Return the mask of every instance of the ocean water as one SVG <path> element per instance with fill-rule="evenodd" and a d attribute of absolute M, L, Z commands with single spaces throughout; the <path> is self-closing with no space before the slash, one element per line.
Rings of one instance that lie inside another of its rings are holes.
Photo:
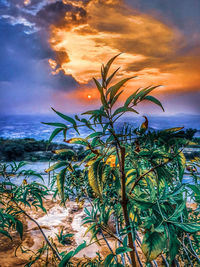
<path fill-rule="evenodd" d="M 16 138 L 34 138 L 37 140 L 48 140 L 52 132 L 55 127 L 48 126 L 41 123 L 42 122 L 65 122 L 64 120 L 55 115 L 50 116 L 48 115 L 11 115 L 7 116 L 0 116 L 0 137 L 13 139 Z M 149 129 L 160 130 L 165 129 L 173 127 L 182 127 L 182 125 L 185 129 L 192 128 L 197 129 L 196 137 L 200 137 L 200 115 L 191 115 L 182 114 L 174 116 L 149 116 Z M 138 127 L 144 120 L 144 118 L 140 116 L 137 117 L 131 116 L 125 117 L 118 122 L 118 127 L 122 126 L 124 123 L 128 123 L 134 127 Z M 89 133 L 88 129 L 81 127 L 80 130 L 80 135 L 83 137 L 88 135 Z M 67 134 L 67 139 L 77 136 L 77 133 L 71 130 Z M 56 142 L 62 142 L 63 138 L 62 132 L 53 140 Z"/>

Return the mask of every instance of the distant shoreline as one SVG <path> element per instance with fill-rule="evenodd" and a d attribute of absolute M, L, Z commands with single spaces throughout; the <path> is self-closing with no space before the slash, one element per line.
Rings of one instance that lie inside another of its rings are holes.
<path fill-rule="evenodd" d="M 57 160 L 64 159 L 62 155 L 58 155 L 54 153 L 55 150 L 64 149 L 69 149 L 74 150 L 79 154 L 84 151 L 81 147 L 66 145 L 68 144 L 48 143 L 48 141 L 43 140 L 39 141 L 32 138 L 16 139 L 6 139 L 0 138 L 0 162 L 23 161 L 37 162 L 38 161 L 55 161 Z"/>
<path fill-rule="evenodd" d="M 76 151 L 79 156 L 84 157 L 79 155 L 85 150 L 80 146 L 56 143 L 49 143 L 45 140 L 38 141 L 33 138 L 12 139 L 8 139 L 0 138 L 0 162 L 23 161 L 37 162 L 40 161 L 54 161 L 64 159 L 62 155 L 58 155 L 54 153 L 55 150 L 64 149 L 70 149 Z M 192 141 L 197 143 L 193 145 L 190 145 L 183 150 L 187 160 L 191 159 L 195 157 L 200 157 L 200 138 L 192 138 Z"/>

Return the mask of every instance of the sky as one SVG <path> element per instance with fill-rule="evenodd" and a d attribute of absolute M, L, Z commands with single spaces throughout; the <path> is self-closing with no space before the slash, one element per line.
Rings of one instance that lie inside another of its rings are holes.
<path fill-rule="evenodd" d="M 99 96 L 92 80 L 93 77 L 100 78 L 100 66 L 118 53 L 122 53 L 113 64 L 112 70 L 121 67 L 115 81 L 123 78 L 137 75 L 137 79 L 130 80 L 126 85 L 124 96 L 120 98 L 121 102 L 137 88 L 153 85 L 162 85 L 153 93 L 163 104 L 166 115 L 181 113 L 200 114 L 200 0 L 194 0 L 68 0 L 0 0 L 0 114 L 45 114 L 51 112 L 50 106 L 67 113 L 77 113 L 99 106 L 98 100 Z M 161 110 L 157 107 L 145 103 L 138 108 L 141 113 L 161 114 Z"/>

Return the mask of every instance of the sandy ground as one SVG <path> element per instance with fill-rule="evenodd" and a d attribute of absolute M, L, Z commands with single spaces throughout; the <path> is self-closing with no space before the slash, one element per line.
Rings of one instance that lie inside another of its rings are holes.
<path fill-rule="evenodd" d="M 83 209 L 80 209 L 76 202 L 70 201 L 67 202 L 65 207 L 60 206 L 58 201 L 53 200 L 50 198 L 45 201 L 44 205 L 47 210 L 47 214 L 46 214 L 40 210 L 36 211 L 35 209 L 27 209 L 27 213 L 33 217 L 40 225 L 46 235 L 47 236 L 56 243 L 59 252 L 63 251 L 68 252 L 80 244 L 85 240 L 89 244 L 91 236 L 89 232 L 85 237 L 86 226 L 82 226 L 82 219 L 85 217 Z M 21 244 L 25 247 L 33 251 L 37 251 L 42 246 L 44 239 L 41 233 L 35 223 L 24 217 L 22 219 L 24 226 L 24 232 L 22 241 L 16 232 L 12 232 L 13 242 L 3 235 L 0 235 L 0 267 L 7 267 L 24 266 L 28 262 L 28 258 L 33 254 L 29 252 L 25 254 L 19 249 L 16 251 L 17 246 Z M 100 242 L 101 246 L 95 243 L 87 247 L 78 253 L 74 262 L 75 267 L 79 261 L 84 261 L 85 258 L 92 258 L 96 257 L 96 252 L 98 252 L 105 258 L 110 252 L 104 242 Z M 60 231 L 62 228 L 64 233 L 73 233 L 72 244 L 63 246 L 59 243 L 56 236 Z M 137 247 L 139 255 L 145 267 L 145 259 L 139 247 Z M 116 243 L 112 238 L 108 238 L 109 242 L 112 248 L 115 249 Z M 46 266 L 40 262 L 32 265 L 34 267 Z M 158 258 L 157 263 L 159 267 L 163 266 L 160 258 Z M 188 204 L 191 208 L 195 208 L 192 204 Z M 47 265 L 50 267 L 56 265 Z"/>
<path fill-rule="evenodd" d="M 69 251 L 74 248 L 85 240 L 88 244 L 91 237 L 89 232 L 85 237 L 86 226 L 82 226 L 82 220 L 84 216 L 84 212 L 83 209 L 80 209 L 76 202 L 68 201 L 65 208 L 59 205 L 59 201 L 54 201 L 50 199 L 46 200 L 44 205 L 47 210 L 47 214 L 46 214 L 40 210 L 36 211 L 35 209 L 27 209 L 27 213 L 30 215 L 39 223 L 45 234 L 47 236 L 55 242 L 58 248 L 59 252 L 64 251 Z M 14 232 L 12 234 L 13 242 L 6 237 L 0 234 L 0 267 L 7 267 L 24 266 L 28 261 L 28 259 L 32 253 L 23 254 L 19 248 L 16 252 L 16 247 L 21 244 L 25 247 L 31 250 L 35 251 L 41 247 L 44 240 L 43 236 L 34 222 L 24 217 L 23 218 L 24 230 L 23 239 L 21 240 L 18 234 Z M 100 252 L 102 256 L 106 256 L 109 252 L 106 246 L 101 243 L 102 245 L 93 244 L 81 251 L 77 255 L 77 261 L 79 261 L 78 259 L 88 258 L 92 258 L 96 257 L 96 252 Z M 56 233 L 57 235 L 60 231 L 62 228 L 65 233 L 73 233 L 72 244 L 63 246 L 57 240 Z M 113 247 L 115 242 L 111 238 L 109 241 Z M 31 266 L 44 266 L 40 264 L 34 264 Z"/>

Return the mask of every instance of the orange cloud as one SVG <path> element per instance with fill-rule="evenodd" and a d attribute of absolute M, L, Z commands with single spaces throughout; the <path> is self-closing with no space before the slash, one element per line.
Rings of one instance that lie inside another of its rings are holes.
<path fill-rule="evenodd" d="M 75 80 L 81 84 L 86 84 L 91 81 L 92 76 L 99 77 L 100 65 L 113 56 L 121 52 L 124 52 L 113 65 L 113 69 L 122 66 L 119 76 L 131 76 L 137 74 L 139 78 L 128 83 L 127 90 L 127 95 L 133 88 L 155 84 L 164 84 L 164 88 L 159 89 L 162 94 L 163 91 L 183 90 L 190 86 L 197 89 L 200 84 L 199 79 L 199 59 L 195 59 L 194 55 L 184 56 L 177 56 L 177 51 L 184 41 L 177 29 L 173 29 L 157 19 L 145 14 L 141 14 L 136 11 L 129 8 L 122 1 L 116 0 L 101 0 L 77 1 L 63 0 L 63 2 L 85 10 L 85 13 L 76 8 L 72 11 L 66 13 L 65 17 L 62 21 L 63 25 L 60 24 L 51 26 L 50 44 L 57 55 L 58 72 L 61 68 L 66 75 L 72 75 Z M 91 88 L 83 91 L 78 90 L 77 93 L 73 93 L 73 97 L 87 100 L 88 101 L 87 95 L 92 92 Z M 190 65 L 190 71 L 187 70 Z"/>

